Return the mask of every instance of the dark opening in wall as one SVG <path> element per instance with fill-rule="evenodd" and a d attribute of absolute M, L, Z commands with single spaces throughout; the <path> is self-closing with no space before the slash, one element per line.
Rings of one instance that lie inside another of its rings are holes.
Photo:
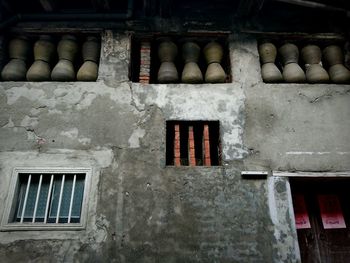
<path fill-rule="evenodd" d="M 71 33 L 67 32 L 66 34 L 56 34 L 50 33 L 40 34 L 23 33 L 15 35 L 6 35 L 3 42 L 0 63 L 0 77 L 2 81 L 96 81 L 98 74 L 98 70 L 100 58 L 101 40 L 99 34 L 89 34 Z"/>
<path fill-rule="evenodd" d="M 221 165 L 221 154 L 220 131 L 220 126 L 219 121 L 166 121 L 166 165 L 183 166 L 217 166 Z"/>
<path fill-rule="evenodd" d="M 341 84 L 350 83 L 349 58 L 350 50 L 344 39 L 339 37 L 329 38 L 320 36 L 316 38 L 297 36 L 276 37 L 272 36 L 260 39 L 258 48 L 260 57 L 262 78 L 267 83 L 279 83 L 283 82 L 292 83 L 334 83 Z"/>
<path fill-rule="evenodd" d="M 147 83 L 186 83 L 190 84 L 209 83 L 224 83 L 231 82 L 229 53 L 227 35 L 219 34 L 215 34 L 205 35 L 201 34 L 195 35 L 184 35 L 180 36 L 176 35 L 169 35 L 137 36 L 132 37 L 131 52 L 130 80 L 134 82 Z"/>

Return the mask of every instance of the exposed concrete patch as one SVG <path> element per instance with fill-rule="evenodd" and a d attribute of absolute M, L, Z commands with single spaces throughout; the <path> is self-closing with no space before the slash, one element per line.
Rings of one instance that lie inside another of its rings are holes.
<path fill-rule="evenodd" d="M 129 147 L 132 148 L 136 148 L 140 147 L 140 139 L 144 137 L 145 133 L 145 130 L 140 128 L 136 128 L 131 135 L 128 141 L 129 143 Z"/>

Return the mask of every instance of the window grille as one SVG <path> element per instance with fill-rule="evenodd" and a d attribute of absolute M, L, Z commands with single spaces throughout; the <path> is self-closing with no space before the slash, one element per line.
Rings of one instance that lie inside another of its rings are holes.
<path fill-rule="evenodd" d="M 221 147 L 220 142 L 219 121 L 167 121 L 166 132 L 166 165 L 183 166 L 216 166 L 221 165 Z"/>
<path fill-rule="evenodd" d="M 57 223 L 80 223 L 83 198 L 84 194 L 84 190 L 85 174 L 62 174 L 20 173 L 19 176 L 17 195 L 13 198 L 15 198 L 14 206 L 15 210 L 12 217 L 9 222 L 25 223 L 29 222 L 34 223 L 42 223 L 46 224 Z"/>

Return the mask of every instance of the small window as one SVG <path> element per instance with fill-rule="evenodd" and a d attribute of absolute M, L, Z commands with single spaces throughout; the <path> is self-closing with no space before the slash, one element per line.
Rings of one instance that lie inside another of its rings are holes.
<path fill-rule="evenodd" d="M 167 121 L 166 128 L 166 165 L 183 166 L 217 166 L 221 165 L 221 149 L 220 142 L 219 121 Z"/>
<path fill-rule="evenodd" d="M 15 177 L 10 189 L 10 198 L 4 220 L 5 222 L 5 228 L 10 227 L 17 227 L 21 228 L 30 227 L 41 227 L 45 229 L 51 226 L 58 227 L 79 227 L 83 226 L 84 220 L 84 215 L 86 208 L 85 197 L 88 191 L 88 183 L 89 171 L 80 169 L 76 170 L 62 171 L 56 170 L 52 171 L 46 170 L 23 170 L 15 169 Z"/>

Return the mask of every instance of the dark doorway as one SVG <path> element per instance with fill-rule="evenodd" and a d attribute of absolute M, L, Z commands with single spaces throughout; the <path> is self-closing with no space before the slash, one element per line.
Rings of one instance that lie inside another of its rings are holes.
<path fill-rule="evenodd" d="M 302 262 L 317 262 L 326 263 L 350 262 L 350 179 L 338 178 L 319 178 L 311 179 L 291 178 L 290 180 L 293 200 L 293 204 L 296 217 L 297 227 L 298 240 L 300 248 Z M 305 217 L 300 217 L 300 213 L 304 210 Z M 299 229 L 304 222 L 306 228 Z"/>

